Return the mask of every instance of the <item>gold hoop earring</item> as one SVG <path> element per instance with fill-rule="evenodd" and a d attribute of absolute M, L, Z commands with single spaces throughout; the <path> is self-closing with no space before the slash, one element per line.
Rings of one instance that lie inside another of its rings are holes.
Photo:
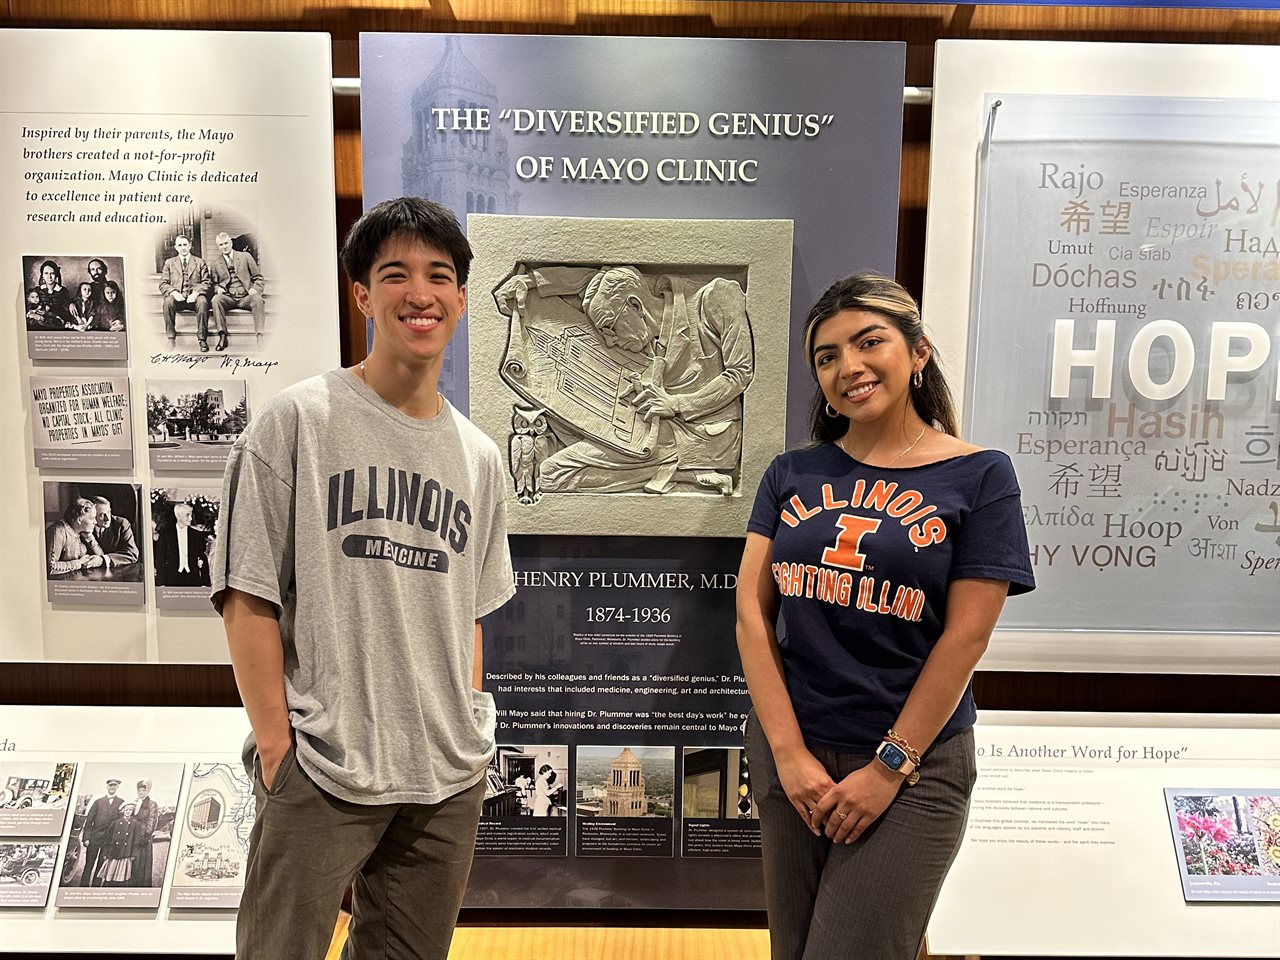
<path fill-rule="evenodd" d="M 840 416 L 839 412 L 828 401 L 825 405 L 825 413 L 828 418 L 834 419 Z"/>
<path fill-rule="evenodd" d="M 922 387 L 923 383 L 923 375 L 922 370 L 918 370 L 914 373 L 913 380 L 914 386 L 918 389 Z"/>

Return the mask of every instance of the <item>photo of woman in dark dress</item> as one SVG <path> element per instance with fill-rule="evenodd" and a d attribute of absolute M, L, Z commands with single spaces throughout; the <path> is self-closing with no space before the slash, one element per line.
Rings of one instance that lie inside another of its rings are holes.
<path fill-rule="evenodd" d="M 52 260 L 45 259 L 40 266 L 39 283 L 35 288 L 38 298 L 39 306 L 43 311 L 43 326 L 37 329 L 64 329 L 69 317 L 69 307 L 72 297 L 71 293 L 63 286 L 60 266 Z"/>
<path fill-rule="evenodd" d="M 125 330 L 125 316 L 123 296 L 118 285 L 112 279 L 104 283 L 101 299 L 96 302 L 93 313 L 93 319 L 89 329 L 104 331 L 116 332 Z"/>
<path fill-rule="evenodd" d="M 78 286 L 77 294 L 70 304 L 68 310 L 67 328 L 80 331 L 89 329 L 93 321 L 93 314 L 95 306 L 92 283 L 88 281 L 83 281 Z"/>

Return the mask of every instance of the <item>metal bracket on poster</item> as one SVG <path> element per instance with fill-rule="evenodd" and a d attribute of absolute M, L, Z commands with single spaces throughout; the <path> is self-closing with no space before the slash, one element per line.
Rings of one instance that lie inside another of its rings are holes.
<path fill-rule="evenodd" d="M 903 89 L 903 103 L 908 106 L 919 105 L 926 105 L 932 102 L 932 88 L 907 85 Z M 332 87 L 335 96 L 360 96 L 361 82 L 359 77 L 333 78 Z"/>
<path fill-rule="evenodd" d="M 926 325 L 951 364 L 969 440 L 1008 451 L 1018 471 L 1038 590 L 1005 614 L 983 665 L 990 669 L 1176 673 L 1277 673 L 1280 662 L 1280 358 L 1273 346 L 1280 324 L 1276 189 L 1280 181 L 1280 109 L 1254 97 L 1280 69 L 1276 48 L 960 41 L 938 43 L 924 303 Z"/>

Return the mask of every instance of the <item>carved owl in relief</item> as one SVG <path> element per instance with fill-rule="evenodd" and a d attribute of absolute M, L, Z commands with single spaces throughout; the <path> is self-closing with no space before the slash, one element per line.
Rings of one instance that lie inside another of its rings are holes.
<path fill-rule="evenodd" d="M 509 469 L 514 482 L 514 490 L 520 503 L 527 505 L 535 503 L 542 497 L 537 487 L 538 465 L 546 455 L 550 443 L 549 428 L 545 408 L 532 408 L 513 405 L 512 432 L 509 442 Z"/>

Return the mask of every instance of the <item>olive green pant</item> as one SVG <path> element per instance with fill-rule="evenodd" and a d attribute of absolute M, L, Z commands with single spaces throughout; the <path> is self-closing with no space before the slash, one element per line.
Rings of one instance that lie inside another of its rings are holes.
<path fill-rule="evenodd" d="M 437 804 L 362 805 L 341 800 L 320 789 L 305 773 L 292 748 L 283 759 L 270 791 L 264 789 L 256 754 L 248 755 L 246 765 L 253 775 L 258 814 L 251 833 L 245 884 L 237 922 L 237 960 L 323 960 L 332 938 L 344 892 L 353 883 L 352 921 L 343 955 L 346 960 L 428 960 L 446 957 L 472 862 L 476 832 L 484 794 L 484 780 Z"/>

